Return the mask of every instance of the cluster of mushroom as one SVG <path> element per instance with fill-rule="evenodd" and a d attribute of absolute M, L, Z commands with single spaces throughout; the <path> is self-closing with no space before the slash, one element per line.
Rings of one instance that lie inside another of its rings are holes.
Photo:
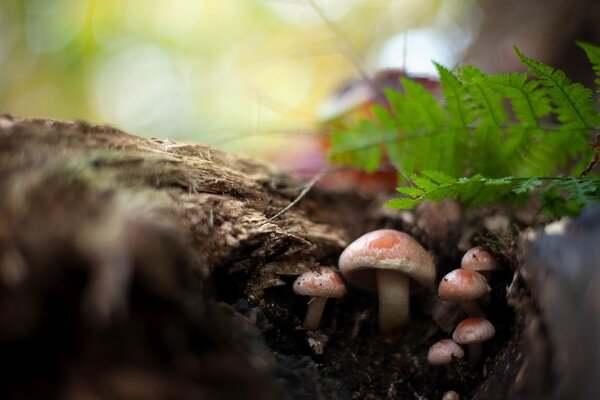
<path fill-rule="evenodd" d="M 342 253 L 339 260 L 339 270 L 346 280 L 356 287 L 377 292 L 379 301 L 378 317 L 380 331 L 385 336 L 396 333 L 410 322 L 409 305 L 409 295 L 415 288 L 434 286 L 436 270 L 432 259 L 425 249 L 414 239 L 405 233 L 389 229 L 382 229 L 365 234 L 349 245 Z M 438 288 L 438 298 L 458 303 L 468 316 L 455 327 L 452 339 L 441 339 L 429 349 L 427 360 L 432 366 L 449 365 L 454 358 L 462 358 L 466 355 L 461 345 L 466 345 L 470 362 L 474 364 L 481 358 L 481 344 L 494 336 L 495 328 L 485 317 L 478 301 L 487 302 L 491 289 L 487 281 L 493 271 L 502 269 L 496 259 L 482 247 L 474 247 L 463 256 L 460 269 L 452 271 L 443 277 Z M 345 294 L 344 282 L 333 268 L 320 267 L 299 275 L 293 285 L 294 293 L 311 297 L 304 323 L 306 330 L 313 331 L 318 329 L 321 317 L 328 298 L 339 298 Z M 442 398 L 455 400 L 459 398 L 457 392 L 447 391 Z"/>
<path fill-rule="evenodd" d="M 488 282 L 491 272 L 502 269 L 497 261 L 488 251 L 478 246 L 468 251 L 463 257 L 461 263 L 461 268 L 452 271 L 442 278 L 438 290 L 438 296 L 441 300 L 457 302 L 464 311 L 468 317 L 456 326 L 451 339 L 442 339 L 431 347 L 428 354 L 428 362 L 432 365 L 446 365 L 450 363 L 453 357 L 458 358 L 464 358 L 464 352 L 460 345 L 466 345 L 468 350 L 470 363 L 475 363 L 480 359 L 482 343 L 492 338 L 496 332 L 492 323 L 484 318 L 484 314 L 478 302 L 488 302 L 491 289 Z"/>
<path fill-rule="evenodd" d="M 379 302 L 379 328 L 384 336 L 388 336 L 407 326 L 410 320 L 409 305 L 409 293 L 420 287 L 432 286 L 435 281 L 436 270 L 432 259 L 425 249 L 414 239 L 405 233 L 389 229 L 384 229 L 367 233 L 350 244 L 342 253 L 339 260 L 339 270 L 346 280 L 352 285 L 365 290 L 377 291 Z M 327 297 L 341 297 L 345 291 L 342 280 L 332 268 L 320 268 L 303 273 L 294 283 L 294 293 L 312 296 L 303 327 L 309 330 L 317 330 Z"/>

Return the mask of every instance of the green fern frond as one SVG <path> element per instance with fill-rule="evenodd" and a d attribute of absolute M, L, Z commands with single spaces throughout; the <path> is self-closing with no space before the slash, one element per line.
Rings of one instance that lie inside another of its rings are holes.
<path fill-rule="evenodd" d="M 472 106 L 476 113 L 479 120 L 478 127 L 491 127 L 500 131 L 508 118 L 501 95 L 494 90 L 488 83 L 487 76 L 473 66 L 466 66 L 459 69 L 459 77 L 464 84 L 468 94 L 470 95 Z"/>
<path fill-rule="evenodd" d="M 390 90 L 386 92 L 394 117 L 398 124 L 399 140 L 394 143 L 386 143 L 386 149 L 390 159 L 406 177 L 415 172 L 415 167 L 437 169 L 452 161 L 444 151 L 442 146 L 452 140 L 450 131 L 446 129 L 447 119 L 439 103 L 432 94 L 413 81 L 405 79 L 400 79 L 404 89 L 404 95 L 398 96 Z M 427 159 L 419 158 L 423 153 L 428 155 Z"/>
<path fill-rule="evenodd" d="M 483 204 L 491 199 L 498 200 L 504 198 L 508 201 L 508 195 L 513 201 L 516 196 L 522 194 L 513 192 L 517 183 L 513 177 L 497 178 L 491 178 L 485 177 L 480 174 L 476 174 L 468 178 L 453 178 L 435 171 L 423 171 L 422 175 L 414 175 L 410 178 L 414 186 L 410 187 L 401 187 L 397 189 L 400 193 L 409 196 L 390 200 L 385 206 L 392 208 L 409 209 L 425 201 L 440 201 L 447 198 L 456 198 L 468 206 Z"/>
<path fill-rule="evenodd" d="M 447 165 L 443 170 L 453 177 L 462 174 L 468 166 L 464 155 L 467 153 L 471 127 L 477 118 L 477 116 L 468 101 L 468 93 L 464 86 L 456 76 L 449 70 L 439 64 L 434 63 L 440 78 L 440 83 L 445 99 L 445 109 L 448 116 L 448 127 L 451 137 L 447 144 L 445 149 Z"/>
<path fill-rule="evenodd" d="M 406 196 L 390 200 L 385 206 L 390 208 L 403 209 L 410 209 L 419 204 L 426 201 L 440 201 L 447 198 L 457 199 L 467 206 L 491 203 L 510 204 L 519 204 L 534 196 L 544 201 L 544 211 L 551 216 L 577 213 L 586 205 L 600 200 L 600 179 L 588 177 L 532 177 L 524 178 L 514 177 L 490 178 L 477 174 L 468 178 L 453 178 L 435 171 L 425 171 L 420 175 L 414 175 L 411 179 L 413 186 L 400 187 L 396 190 Z"/>
<path fill-rule="evenodd" d="M 468 96 L 466 89 L 462 83 L 451 71 L 439 64 L 434 62 L 434 65 L 438 72 L 443 93 L 444 93 L 446 109 L 450 118 L 449 122 L 451 126 L 463 130 L 464 134 L 467 135 L 471 126 L 477 117 L 467 100 Z"/>
<path fill-rule="evenodd" d="M 544 117 L 551 112 L 550 102 L 543 91 L 539 89 L 540 84 L 539 81 L 528 80 L 527 74 L 521 73 L 508 73 L 490 76 L 486 79 L 496 91 L 511 101 L 511 107 L 516 119 L 525 127 L 540 128 L 540 118 Z"/>
<path fill-rule="evenodd" d="M 518 56 L 531 74 L 519 73 L 488 75 L 468 65 L 452 71 L 436 63 L 444 99 L 437 99 L 418 83 L 402 78 L 403 92 L 386 89 L 388 108 L 379 106 L 371 108 L 374 121 L 365 121 L 333 135 L 330 160 L 374 172 L 386 157 L 394 164 L 402 177 L 413 185 L 397 189 L 406 196 L 389 202 L 388 206 L 407 209 L 425 200 L 439 201 L 447 197 L 457 198 L 468 205 L 490 202 L 519 202 L 535 193 L 547 210 L 569 213 L 590 201 L 598 199 L 598 181 L 585 178 L 548 178 L 571 159 L 577 161 L 573 174 L 587 164 L 593 150 L 588 141 L 589 134 L 600 130 L 600 115 L 596 109 L 591 90 L 578 83 L 573 83 L 562 71 L 526 57 L 515 47 Z M 586 52 L 600 83 L 600 47 L 578 42 Z M 559 123 L 548 123 L 554 119 Z"/>
<path fill-rule="evenodd" d="M 593 71 L 595 72 L 596 77 L 595 82 L 598 87 L 596 92 L 600 93 L 600 47 L 588 43 L 577 41 L 576 44 L 585 51 L 588 58 L 592 64 Z"/>
<path fill-rule="evenodd" d="M 386 89 L 385 93 L 391 110 L 391 118 L 396 121 L 398 141 L 386 143 L 386 148 L 390 160 L 396 167 L 402 176 L 406 177 L 411 175 L 419 162 L 415 155 L 419 153 L 423 155 L 423 132 L 418 132 L 418 126 L 411 117 L 409 110 L 410 106 L 405 96 L 398 92 Z"/>
<path fill-rule="evenodd" d="M 563 129 L 579 130 L 580 136 L 584 136 L 588 130 L 595 129 L 600 125 L 600 117 L 596 111 L 591 89 L 585 87 L 578 83 L 574 83 L 560 70 L 551 67 L 545 64 L 527 57 L 515 46 L 515 49 L 521 62 L 529 69 L 530 73 L 539 79 L 551 101 L 558 120 L 563 124 Z"/>
<path fill-rule="evenodd" d="M 520 162 L 522 166 L 520 170 L 512 170 L 513 173 L 529 175 L 541 174 L 554 170 L 567 161 L 564 157 L 555 157 L 563 152 L 562 143 L 549 136 L 558 134 L 554 132 L 548 134 L 543 128 L 540 120 L 550 114 L 552 110 L 549 99 L 544 91 L 540 87 L 540 82 L 535 80 L 529 80 L 526 74 L 520 73 L 491 75 L 486 79 L 493 89 L 511 102 L 511 109 L 518 124 L 507 125 L 507 137 L 500 149 L 504 161 L 513 165 Z"/>
<path fill-rule="evenodd" d="M 446 129 L 447 123 L 445 115 L 439 103 L 430 92 L 426 90 L 423 86 L 414 81 L 402 78 L 401 81 L 405 94 L 407 109 L 413 122 L 413 126 L 417 128 L 412 131 L 413 134 L 421 130 L 428 132 L 427 137 L 420 142 L 424 148 L 422 154 L 428 154 L 427 158 L 419 162 L 420 168 L 427 169 L 439 169 L 448 162 L 451 161 L 445 152 L 443 146 L 448 143 L 453 141 L 450 131 Z M 437 136 L 431 134 L 437 132 Z"/>
<path fill-rule="evenodd" d="M 383 128 L 368 120 L 362 120 L 356 125 L 340 133 L 333 134 L 331 137 L 331 143 L 332 147 L 335 151 L 331 152 L 329 156 L 331 161 L 335 163 L 351 166 L 369 172 L 373 172 L 377 170 L 383 158 L 383 145 L 386 141 L 391 140 L 388 136 L 393 136 L 393 133 Z M 384 115 L 379 115 L 380 118 Z"/>
<path fill-rule="evenodd" d="M 470 139 L 471 143 L 468 153 L 469 165 L 475 170 L 489 176 L 500 176 L 510 174 L 507 163 L 500 162 L 502 157 L 498 157 L 498 151 L 501 147 L 504 136 L 503 127 L 508 118 L 503 102 L 502 96 L 493 89 L 488 83 L 485 75 L 475 68 L 469 65 L 458 70 L 459 76 L 468 94 L 469 104 L 476 116 L 476 124 L 472 130 Z"/>
<path fill-rule="evenodd" d="M 438 101 L 420 85 L 410 80 L 403 79 L 404 94 L 387 88 L 386 95 L 390 110 L 380 107 L 373 108 L 374 122 L 351 127 L 334 134 L 330 158 L 333 162 L 373 171 L 383 159 L 383 150 L 404 177 L 428 169 L 437 169 L 453 176 L 469 175 L 476 171 L 489 176 L 497 176 L 551 173 L 575 156 L 589 156 L 591 152 L 587 142 L 587 133 L 596 127 L 599 117 L 593 106 L 590 90 L 572 82 L 562 73 L 518 53 L 522 60 L 540 79 L 528 79 L 526 74 L 519 73 L 488 76 L 470 66 L 459 69 L 456 74 L 437 64 L 445 101 Z M 562 123 L 554 127 L 541 122 L 552 113 Z M 504 99 L 509 99 L 514 121 L 509 121 Z"/>

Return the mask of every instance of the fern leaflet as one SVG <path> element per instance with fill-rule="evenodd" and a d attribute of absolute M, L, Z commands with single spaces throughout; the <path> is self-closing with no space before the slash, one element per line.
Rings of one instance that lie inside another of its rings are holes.
<path fill-rule="evenodd" d="M 595 82 L 598 87 L 596 92 L 600 93 L 600 47 L 589 44 L 584 42 L 579 41 L 575 43 L 585 51 L 588 58 L 592 64 L 592 67 L 595 73 L 596 77 Z"/>
<path fill-rule="evenodd" d="M 521 61 L 529 70 L 532 75 L 536 76 L 545 87 L 546 92 L 550 98 L 558 119 L 563 125 L 563 129 L 586 130 L 595 129 L 599 124 L 599 116 L 595 109 L 595 105 L 592 96 L 592 90 L 578 83 L 574 83 L 561 71 L 542 63 L 526 57 L 516 46 L 515 49 Z"/>

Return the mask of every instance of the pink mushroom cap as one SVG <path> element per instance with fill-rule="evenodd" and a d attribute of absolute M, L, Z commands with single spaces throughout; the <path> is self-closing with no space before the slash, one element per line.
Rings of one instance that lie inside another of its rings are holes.
<path fill-rule="evenodd" d="M 454 331 L 452 337 L 455 342 L 461 344 L 481 343 L 490 339 L 495 335 L 495 329 L 492 323 L 486 319 L 481 317 L 469 317 L 458 324 Z"/>
<path fill-rule="evenodd" d="M 295 294 L 307 296 L 333 298 L 341 298 L 346 292 L 344 283 L 341 278 L 333 269 L 325 267 L 320 267 L 303 273 L 293 282 L 293 290 Z"/>
<path fill-rule="evenodd" d="M 432 286 L 435 280 L 436 270 L 432 259 L 425 249 L 414 239 L 405 233 L 389 229 L 370 232 L 362 236 L 349 245 L 342 253 L 339 260 L 339 267 L 341 272 L 352 285 L 365 290 L 375 291 L 377 287 L 375 270 L 392 270 L 405 275 L 421 286 Z"/>
<path fill-rule="evenodd" d="M 454 340 L 450 339 L 442 339 L 431 346 L 428 352 L 427 360 L 430 365 L 436 366 L 448 364 L 451 362 L 453 357 L 458 358 L 463 358 L 465 354 L 461 346 L 457 344 Z"/>
<path fill-rule="evenodd" d="M 482 247 L 478 246 L 467 251 L 464 255 L 461 261 L 461 268 L 480 272 L 483 271 L 496 271 L 502 269 L 497 259 L 488 251 Z"/>
<path fill-rule="evenodd" d="M 441 281 L 438 288 L 438 295 L 440 299 L 448 301 L 461 301 L 478 299 L 490 292 L 491 289 L 484 276 L 477 272 L 465 269 L 456 269 L 444 276 Z"/>

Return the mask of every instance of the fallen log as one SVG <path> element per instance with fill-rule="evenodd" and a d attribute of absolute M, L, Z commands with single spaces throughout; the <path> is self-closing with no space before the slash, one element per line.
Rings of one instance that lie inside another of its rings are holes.
<path fill-rule="evenodd" d="M 291 208 L 286 208 L 302 193 L 305 183 L 266 165 L 201 145 L 137 137 L 107 126 L 16 117 L 0 114 L 0 356 L 0 398 L 41 398 L 156 399 L 175 398 L 214 399 L 375 399 L 440 398 L 444 391 L 454 389 L 467 399 L 542 398 L 559 384 L 548 378 L 554 373 L 562 374 L 562 393 L 570 393 L 568 369 L 554 369 L 552 348 L 559 345 L 551 327 L 563 320 L 553 321 L 544 284 L 561 285 L 522 268 L 537 262 L 534 257 L 518 260 L 518 234 L 527 224 L 512 211 L 491 207 L 467 211 L 461 218 L 436 220 L 435 205 L 413 212 L 388 212 L 380 207 L 386 195 L 331 191 L 317 186 Z M 362 233 L 379 228 L 394 228 L 413 234 L 435 256 L 439 278 L 458 265 L 462 252 L 475 243 L 492 248 L 506 266 L 492 281 L 493 295 L 486 311 L 496 326 L 496 337 L 484 346 L 484 361 L 475 365 L 457 360 L 449 369 L 434 368 L 425 361 L 430 344 L 448 335 L 443 328 L 446 311 L 434 323 L 437 300 L 433 290 L 414 295 L 411 329 L 392 340 L 384 340 L 377 331 L 375 298 L 351 288 L 348 296 L 327 308 L 321 330 L 314 333 L 300 329 L 307 302 L 292 294 L 291 283 L 298 274 L 316 266 L 335 266 L 343 248 Z M 494 230 L 500 217 L 502 229 Z"/>

